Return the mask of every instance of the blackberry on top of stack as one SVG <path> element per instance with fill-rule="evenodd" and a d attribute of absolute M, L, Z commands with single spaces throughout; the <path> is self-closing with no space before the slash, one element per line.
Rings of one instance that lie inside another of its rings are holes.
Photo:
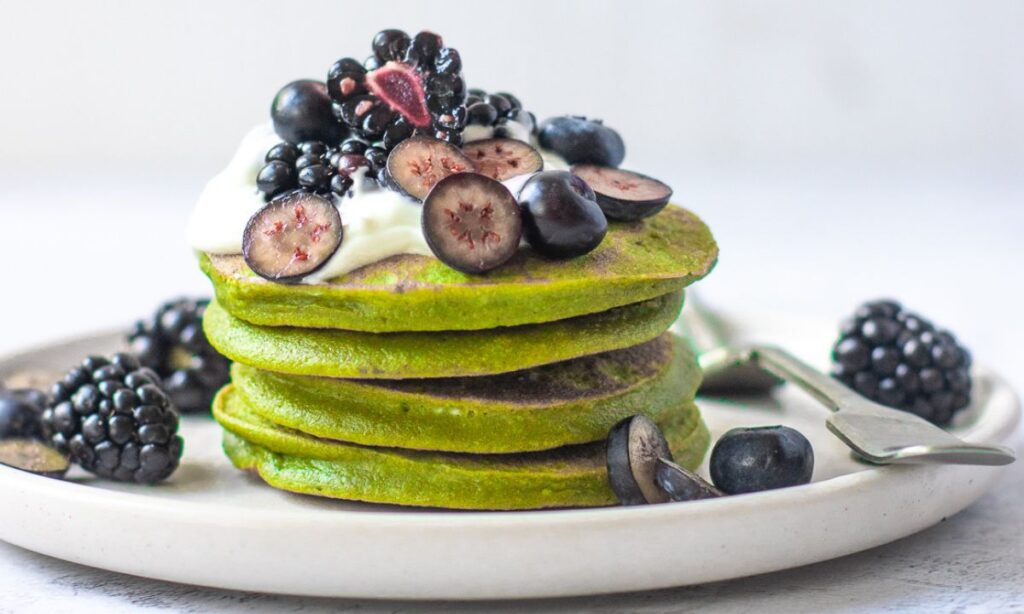
<path fill-rule="evenodd" d="M 705 454 L 709 437 L 693 400 L 700 377 L 693 353 L 667 331 L 682 306 L 684 287 L 708 274 L 717 260 L 718 249 L 707 227 L 691 212 L 667 204 L 673 191 L 661 181 L 621 168 L 626 146 L 616 131 L 599 121 L 567 115 L 539 123 L 515 95 L 466 88 L 462 57 L 435 33 L 386 30 L 374 37 L 369 59 L 343 58 L 330 67 L 326 80 L 288 83 L 275 97 L 271 111 L 275 138 L 258 128 L 198 202 L 189 234 L 217 294 L 202 320 L 212 347 L 234 362 L 231 381 L 214 400 L 214 415 L 225 429 L 224 450 L 238 468 L 254 470 L 271 486 L 291 491 L 371 502 L 471 509 L 522 509 L 608 505 L 617 501 L 608 483 L 603 441 L 613 425 L 626 416 L 645 413 L 661 426 L 680 465 L 695 467 Z"/>

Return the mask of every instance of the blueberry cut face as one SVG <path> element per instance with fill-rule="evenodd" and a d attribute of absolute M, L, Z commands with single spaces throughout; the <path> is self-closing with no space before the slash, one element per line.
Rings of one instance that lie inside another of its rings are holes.
<path fill-rule="evenodd" d="M 47 477 L 60 478 L 64 476 L 70 467 L 70 461 L 67 455 L 61 453 L 52 447 L 38 440 L 24 439 L 8 439 L 0 441 L 0 464 Z"/>
<path fill-rule="evenodd" d="M 460 173 L 444 178 L 433 187 L 423 204 L 422 227 L 428 244 L 437 257 L 451 267 L 464 272 L 478 274 L 491 270 L 507 262 L 518 250 L 522 232 L 522 221 L 518 205 L 508 189 L 499 182 L 476 173 Z"/>
<path fill-rule="evenodd" d="M 610 486 L 623 505 L 637 505 L 669 502 L 669 495 L 657 484 L 656 475 L 659 458 L 672 461 L 672 453 L 664 436 L 656 424 L 645 415 L 635 415 L 621 421 L 612 428 L 607 439 L 607 467 Z"/>
<path fill-rule="evenodd" d="M 622 221 L 635 221 L 655 215 L 667 205 L 673 193 L 668 185 L 656 179 L 637 173 L 620 169 L 591 165 L 577 165 L 572 167 L 572 173 L 586 181 L 597 195 L 597 201 L 607 218 Z"/>
<path fill-rule="evenodd" d="M 390 186 L 417 200 L 423 200 L 435 185 L 441 180 L 451 175 L 474 170 L 472 164 L 459 148 L 440 140 L 421 136 L 410 138 L 401 142 L 390 154 L 387 161 L 387 178 Z"/>
<path fill-rule="evenodd" d="M 271 281 L 280 282 L 295 282 L 323 267 L 341 245 L 343 233 L 341 217 L 333 203 L 326 198 L 305 191 L 297 190 L 274 199 L 252 217 L 247 225 L 243 239 L 243 255 L 250 268 L 259 275 Z"/>
<path fill-rule="evenodd" d="M 519 140 L 499 138 L 471 142 L 463 147 L 463 151 L 473 164 L 476 172 L 487 176 L 499 181 L 505 181 L 513 177 L 534 173 L 543 170 L 543 160 L 539 152 L 527 143 Z"/>
<path fill-rule="evenodd" d="M 714 498 L 724 496 L 724 493 L 695 474 L 667 459 L 658 459 L 656 467 L 655 480 L 658 485 L 668 496 L 671 501 L 679 502 Z"/>
<path fill-rule="evenodd" d="M 710 461 L 710 473 L 716 487 L 729 494 L 749 493 L 806 484 L 811 481 L 814 464 L 814 456 L 811 444 L 799 431 L 786 426 L 767 426 L 761 427 L 732 429 L 722 436 L 712 450 Z"/>

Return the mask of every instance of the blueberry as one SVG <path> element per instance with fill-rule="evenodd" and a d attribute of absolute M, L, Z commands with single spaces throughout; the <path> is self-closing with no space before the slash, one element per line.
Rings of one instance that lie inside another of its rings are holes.
<path fill-rule="evenodd" d="M 672 189 L 666 184 L 654 178 L 634 172 L 621 169 L 584 164 L 571 167 L 571 172 L 586 181 L 594 191 L 599 205 L 609 219 L 624 221 L 635 221 L 656 215 L 667 205 L 672 195 Z"/>
<path fill-rule="evenodd" d="M 597 202 L 595 193 L 583 180 L 567 171 L 544 171 L 536 174 L 525 183 L 519 192 L 518 201 L 523 213 L 524 235 L 531 246 L 539 253 L 550 258 L 570 258 L 580 256 L 590 252 L 600 244 L 606 235 L 608 224 L 604 214 Z"/>
<path fill-rule="evenodd" d="M 540 125 L 538 139 L 543 148 L 551 150 L 563 157 L 570 164 L 592 164 L 600 166 L 617 167 L 621 164 L 625 156 L 625 145 L 619 134 L 614 130 L 598 122 L 578 117 L 566 116 L 548 119 Z"/>
<path fill-rule="evenodd" d="M 810 483 L 813 471 L 814 455 L 810 442 L 797 430 L 782 425 L 750 428 L 735 428 L 724 434 L 715 445 L 710 457 L 710 473 L 715 486 L 729 494 L 749 493 Z"/>
<path fill-rule="evenodd" d="M 659 459 L 672 460 L 672 453 L 667 441 L 658 426 L 647 416 L 639 414 L 622 420 L 610 430 L 606 445 L 607 469 L 610 486 L 622 505 L 636 505 L 668 502 L 671 495 L 657 483 L 656 473 Z"/>
<path fill-rule="evenodd" d="M 496 180 L 480 174 L 463 172 L 452 174 L 437 182 L 424 201 L 422 215 L 422 227 L 427 243 L 435 255 L 448 266 L 467 273 L 478 274 L 497 268 L 514 256 L 518 250 L 522 232 L 521 212 L 514 197 L 505 186 Z"/>
<path fill-rule="evenodd" d="M 668 496 L 671 501 L 687 501 L 713 498 L 723 496 L 724 493 L 707 482 L 697 475 L 666 459 L 658 459 L 656 463 L 655 480 L 658 485 Z"/>
<path fill-rule="evenodd" d="M 283 140 L 294 143 L 310 140 L 322 141 L 333 144 L 339 143 L 347 135 L 344 127 L 334 116 L 325 84 L 314 80 L 299 80 L 287 84 L 276 95 L 271 106 L 271 116 L 275 131 Z"/>
<path fill-rule="evenodd" d="M 44 407 L 38 403 L 40 397 L 38 391 L 23 391 L 15 390 L 0 392 L 0 439 L 9 438 L 38 438 L 42 434 L 40 420 Z"/>
<path fill-rule="evenodd" d="M 68 457 L 42 442 L 23 438 L 13 438 L 5 440 L 0 440 L 0 464 L 48 477 L 55 478 L 62 478 L 69 468 L 70 463 Z"/>

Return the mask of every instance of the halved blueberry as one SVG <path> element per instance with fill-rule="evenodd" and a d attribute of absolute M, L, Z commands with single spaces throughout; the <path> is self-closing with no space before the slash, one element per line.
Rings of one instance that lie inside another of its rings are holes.
<path fill-rule="evenodd" d="M 668 185 L 658 180 L 635 172 L 614 168 L 592 165 L 574 165 L 570 171 L 588 183 L 597 195 L 597 202 L 608 218 L 623 221 L 635 221 L 658 214 L 668 203 L 673 193 Z"/>

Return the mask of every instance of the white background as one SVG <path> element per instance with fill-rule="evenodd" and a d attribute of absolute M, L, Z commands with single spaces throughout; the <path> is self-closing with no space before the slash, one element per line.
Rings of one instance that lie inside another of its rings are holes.
<path fill-rule="evenodd" d="M 436 30 L 461 51 L 470 85 L 512 91 L 540 116 L 567 113 L 601 117 L 623 134 L 629 151 L 626 166 L 663 178 L 674 186 L 678 200 L 708 220 L 723 247 L 720 266 L 701 287 L 707 301 L 731 311 L 788 311 L 836 320 L 864 299 L 890 294 L 955 330 L 982 361 L 995 365 L 1024 386 L 1024 327 L 1021 323 L 1024 211 L 1024 3 L 1011 1 L 555 2 L 381 2 L 190 1 L 155 2 L 0 1 L 0 250 L 6 279 L 0 303 L 0 352 L 127 322 L 177 293 L 209 292 L 183 239 L 188 210 L 205 181 L 225 163 L 247 127 L 265 120 L 274 91 L 292 78 L 321 77 L 338 57 L 368 55 L 371 36 L 382 27 Z"/>

